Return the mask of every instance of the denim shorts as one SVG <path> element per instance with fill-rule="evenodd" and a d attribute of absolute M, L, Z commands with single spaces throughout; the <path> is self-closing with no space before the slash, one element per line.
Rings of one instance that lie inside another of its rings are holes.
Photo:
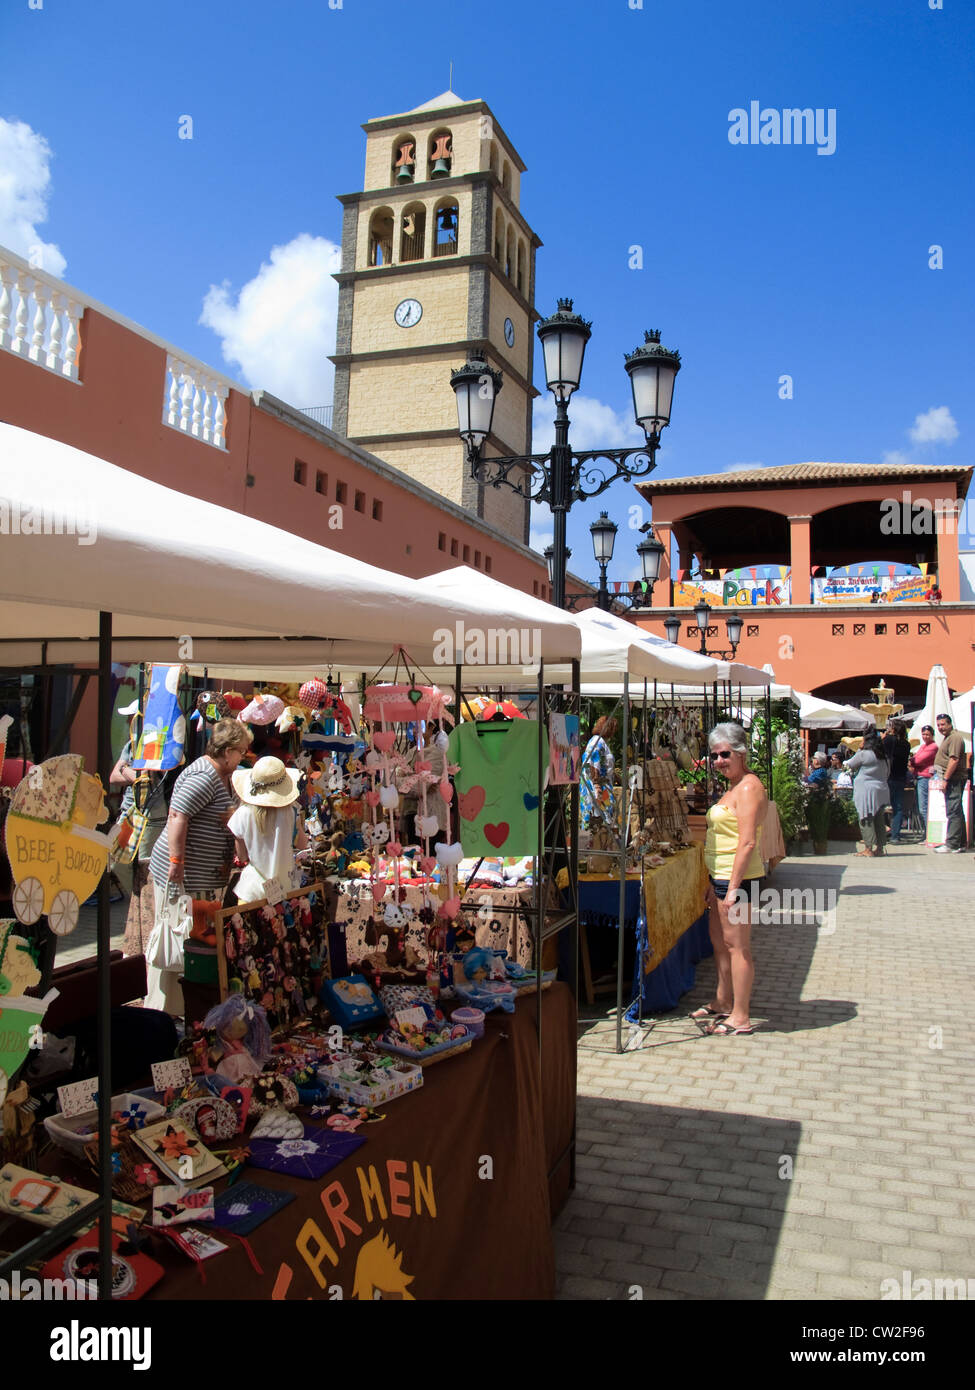
<path fill-rule="evenodd" d="M 727 898 L 730 880 L 717 880 L 709 875 L 709 881 L 717 899 L 723 901 Z M 755 893 L 761 894 L 764 878 L 744 879 L 738 891 L 751 895 L 751 884 L 755 884 Z"/>

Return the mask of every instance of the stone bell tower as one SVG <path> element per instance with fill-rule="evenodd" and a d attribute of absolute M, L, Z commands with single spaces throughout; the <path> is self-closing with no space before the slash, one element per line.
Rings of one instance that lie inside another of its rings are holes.
<path fill-rule="evenodd" d="M 482 487 L 469 478 L 449 374 L 476 350 L 505 375 L 483 456 L 528 453 L 531 446 L 533 327 L 539 316 L 534 309 L 535 251 L 542 244 L 519 211 L 520 178 L 525 166 L 483 100 L 464 101 L 449 91 L 412 111 L 367 121 L 364 190 L 339 197 L 344 211 L 336 351 L 333 425 L 336 431 L 525 544 L 529 533 L 529 504 L 507 488 Z"/>

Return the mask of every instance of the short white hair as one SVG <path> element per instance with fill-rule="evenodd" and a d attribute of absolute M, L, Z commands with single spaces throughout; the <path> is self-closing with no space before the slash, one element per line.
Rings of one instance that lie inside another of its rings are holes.
<path fill-rule="evenodd" d="M 733 752 L 747 755 L 749 750 L 745 731 L 740 724 L 733 722 L 724 722 L 716 725 L 711 731 L 708 738 L 709 750 L 713 751 L 717 743 L 727 743 Z"/>
<path fill-rule="evenodd" d="M 827 755 L 822 752 L 815 752 L 811 761 L 815 764 L 826 764 L 828 760 Z"/>

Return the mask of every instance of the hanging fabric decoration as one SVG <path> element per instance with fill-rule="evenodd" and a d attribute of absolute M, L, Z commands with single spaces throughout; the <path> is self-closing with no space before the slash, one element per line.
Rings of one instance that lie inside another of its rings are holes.
<path fill-rule="evenodd" d="M 141 739 L 133 740 L 132 766 L 139 769 L 163 771 L 178 767 L 183 763 L 186 733 L 185 720 L 180 710 L 178 694 L 182 665 L 166 665 L 150 663 L 147 672 L 147 691 Z"/>

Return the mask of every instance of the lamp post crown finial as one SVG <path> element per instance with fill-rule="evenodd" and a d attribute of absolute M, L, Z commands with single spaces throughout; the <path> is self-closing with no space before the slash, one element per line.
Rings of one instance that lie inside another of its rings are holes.
<path fill-rule="evenodd" d="M 659 344 L 661 340 L 661 330 L 645 330 L 645 343 L 654 343 Z"/>

